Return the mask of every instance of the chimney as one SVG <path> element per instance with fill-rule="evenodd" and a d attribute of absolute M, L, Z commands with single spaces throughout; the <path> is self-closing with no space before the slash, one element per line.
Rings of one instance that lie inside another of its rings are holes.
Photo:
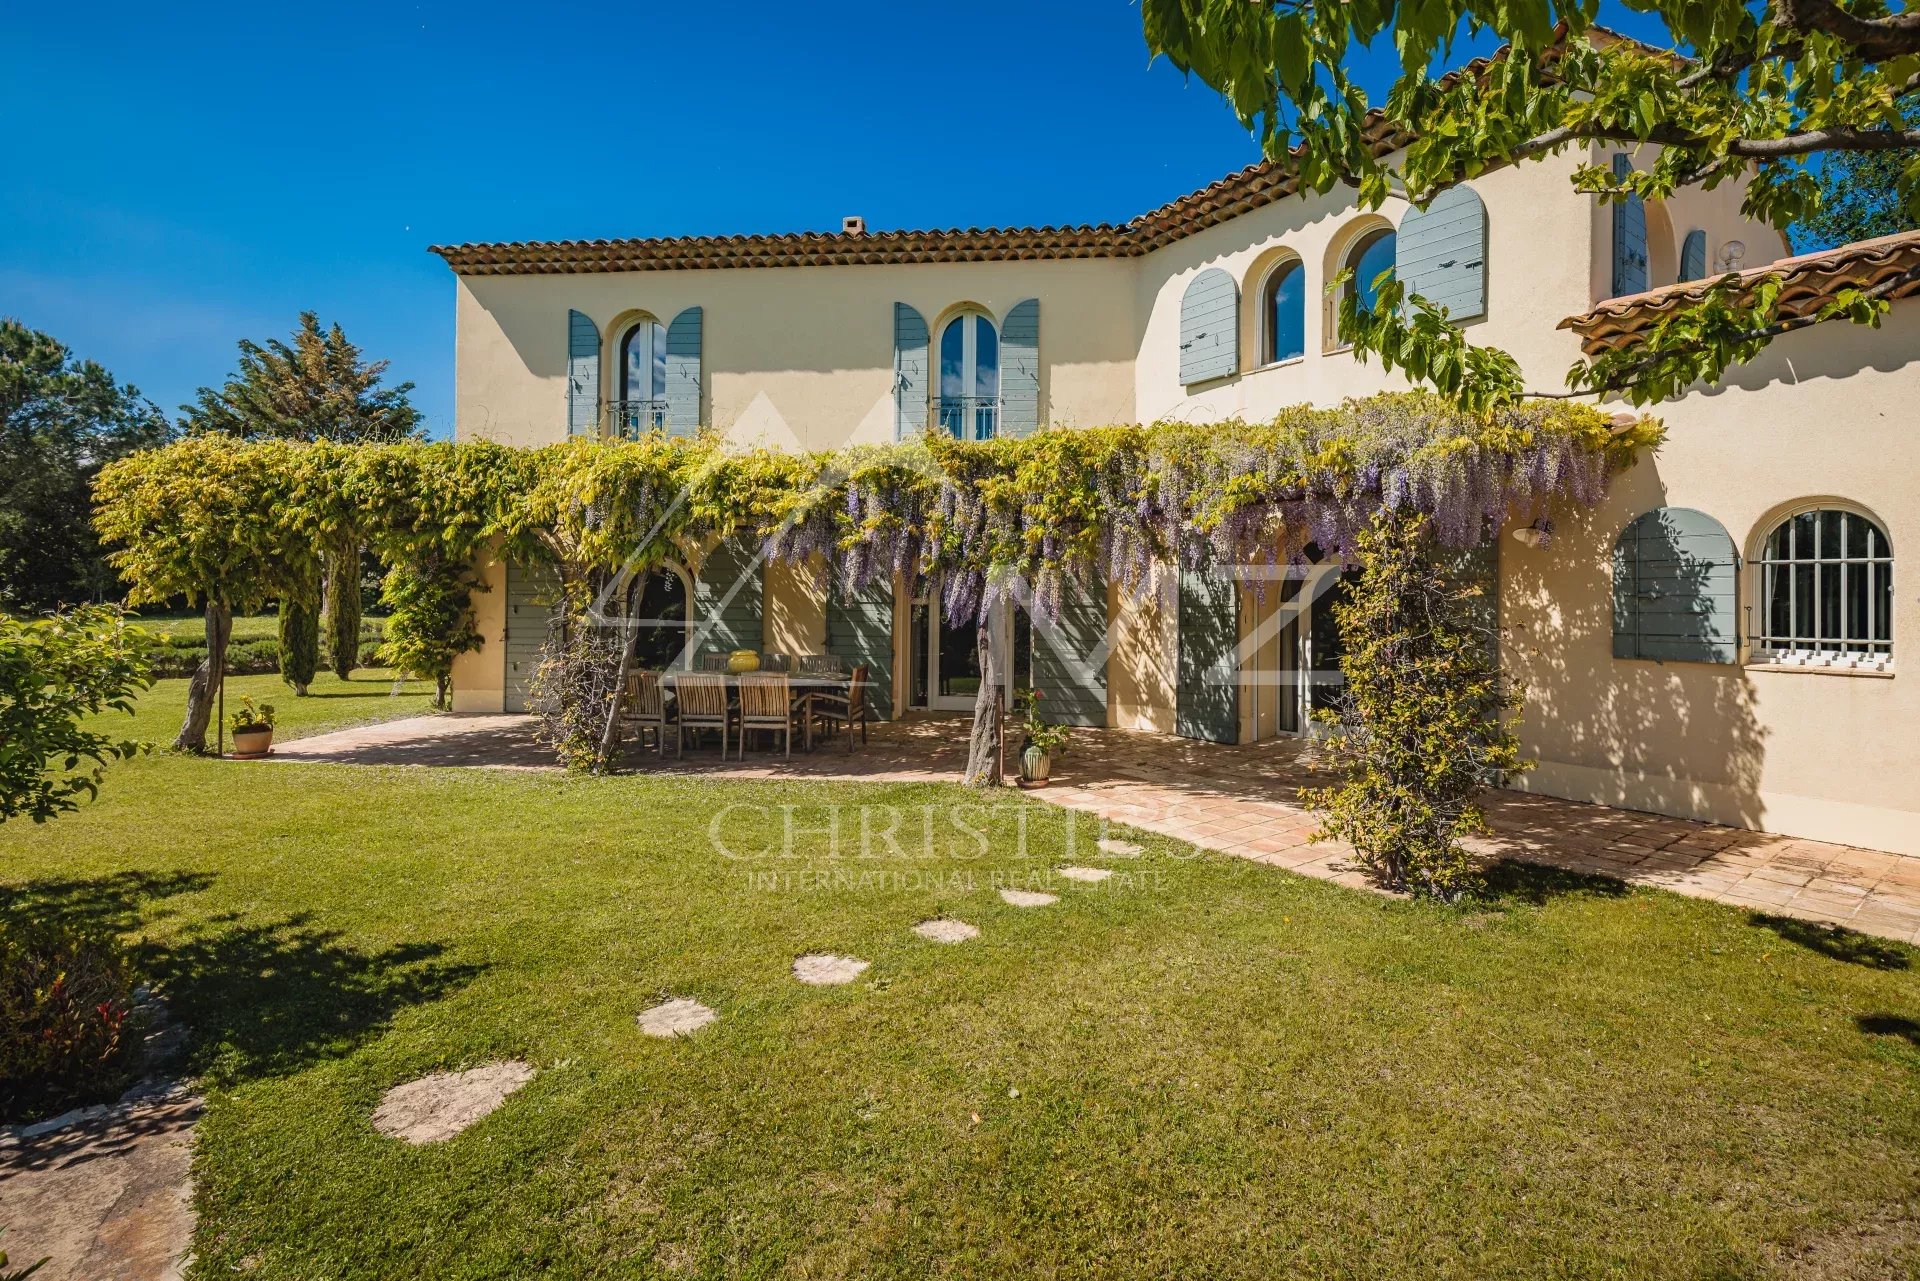
<path fill-rule="evenodd" d="M 843 217 L 842 224 L 842 235 L 866 235 L 866 226 L 864 217 L 856 215 Z"/>

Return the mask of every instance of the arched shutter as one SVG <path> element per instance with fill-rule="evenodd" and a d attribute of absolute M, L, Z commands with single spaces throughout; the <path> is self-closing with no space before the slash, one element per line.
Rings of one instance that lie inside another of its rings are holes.
<path fill-rule="evenodd" d="M 1238 372 L 1238 292 L 1233 277 L 1218 268 L 1201 272 L 1188 286 L 1182 298 L 1180 341 L 1180 380 L 1185 387 L 1230 376 Z"/>
<path fill-rule="evenodd" d="M 926 322 L 919 312 L 907 304 L 896 302 L 894 306 L 894 368 L 896 411 L 896 439 L 903 440 L 921 435 L 926 430 L 929 398 L 929 330 Z"/>
<path fill-rule="evenodd" d="M 1237 742 L 1239 728 L 1237 651 L 1239 610 L 1237 585 L 1228 570 L 1219 567 L 1203 570 L 1181 569 L 1178 592 L 1178 641 L 1176 707 L 1176 733 L 1182 737 L 1219 742 Z"/>
<path fill-rule="evenodd" d="M 1696 229 L 1689 232 L 1683 243 L 1678 280 L 1684 282 L 1702 279 L 1706 274 L 1706 234 L 1704 230 Z"/>
<path fill-rule="evenodd" d="M 1614 551 L 1614 657 L 1722 663 L 1737 662 L 1737 556 L 1731 538 L 1717 521 L 1701 512 L 1684 508 L 1659 508 L 1637 517 L 1621 534 Z"/>
<path fill-rule="evenodd" d="M 1000 430 L 1003 435 L 1022 437 L 1032 434 L 1039 426 L 1039 363 L 1038 359 L 1039 303 L 1037 299 L 1027 299 L 1015 305 L 1007 314 L 1001 326 L 1001 391 Z"/>
<path fill-rule="evenodd" d="M 1048 722 L 1102 728 L 1107 725 L 1108 598 L 1105 580 L 1096 576 L 1091 589 L 1070 577 L 1061 586 L 1058 620 L 1049 620 L 1037 612 L 1030 617 L 1032 686 L 1044 694 L 1039 712 Z"/>
<path fill-rule="evenodd" d="M 665 376 L 666 422 L 668 434 L 680 436 L 694 435 L 702 424 L 701 411 L 703 321 L 703 308 L 696 306 L 681 311 L 668 326 L 666 338 Z"/>
<path fill-rule="evenodd" d="M 715 651 L 725 653 L 737 649 L 761 650 L 763 639 L 763 579 L 761 559 L 755 546 L 745 540 L 734 539 L 720 542 L 707 555 L 694 582 L 694 606 L 691 648 L 693 653 Z"/>
<path fill-rule="evenodd" d="M 1613 205 L 1613 250 L 1612 295 L 1616 297 L 1645 291 L 1649 286 L 1646 213 L 1641 198 L 1634 194 Z M 1631 162 L 1624 153 L 1616 153 L 1611 164 L 1616 179 L 1623 178 L 1632 172 Z"/>
<path fill-rule="evenodd" d="M 1441 193 L 1423 210 L 1411 210 L 1399 226 L 1396 242 L 1396 278 L 1409 292 L 1446 309 L 1454 321 L 1483 317 L 1486 313 L 1486 272 L 1487 216 L 1483 201 L 1468 187 L 1460 184 Z"/>
<path fill-rule="evenodd" d="M 570 436 L 592 436 L 597 434 L 600 396 L 600 337 L 597 327 L 590 317 L 576 310 L 570 310 L 568 317 L 568 430 Z"/>

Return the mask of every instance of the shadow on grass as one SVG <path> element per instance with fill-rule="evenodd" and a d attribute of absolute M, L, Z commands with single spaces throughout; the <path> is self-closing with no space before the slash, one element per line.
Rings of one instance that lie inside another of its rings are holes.
<path fill-rule="evenodd" d="M 161 938 L 142 938 L 130 948 L 138 971 L 159 988 L 173 1017 L 188 1028 L 189 1067 L 225 1085 L 295 1071 L 321 1059 L 338 1056 L 381 1031 L 402 1008 L 436 1000 L 477 977 L 483 966 L 447 963 L 439 943 L 403 943 L 368 952 L 351 946 L 341 931 L 321 927 L 303 912 L 265 921 L 228 914 L 197 920 Z M 207 889 L 215 879 L 208 874 L 122 872 L 98 878 L 40 880 L 11 889 L 0 909 L 0 921 L 52 922 L 125 935 L 168 914 L 153 907 L 162 899 Z"/>
<path fill-rule="evenodd" d="M 1886 971 L 1907 970 L 1911 965 L 1910 953 L 1902 946 L 1845 928 L 1763 913 L 1754 913 L 1752 923 L 1766 928 L 1785 940 L 1834 960 Z"/>
<path fill-rule="evenodd" d="M 1901 1016 L 1885 1014 L 1855 1016 L 1856 1027 L 1864 1034 L 1902 1039 L 1920 1049 L 1920 1022 Z"/>
<path fill-rule="evenodd" d="M 1618 879 L 1511 860 L 1500 860 L 1485 870 L 1475 901 L 1488 906 L 1542 906 L 1555 899 L 1573 896 L 1619 898 L 1629 893 L 1629 886 Z"/>

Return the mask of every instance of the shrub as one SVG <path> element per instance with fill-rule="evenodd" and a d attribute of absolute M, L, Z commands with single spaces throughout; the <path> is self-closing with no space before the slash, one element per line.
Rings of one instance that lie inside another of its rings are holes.
<path fill-rule="evenodd" d="M 0 922 L 0 1122 L 15 1122 L 112 1097 L 124 1086 L 138 1038 L 130 1021 L 134 976 L 122 950 L 112 941 L 62 928 Z"/>
<path fill-rule="evenodd" d="M 115 738 L 91 726 L 104 711 L 132 712 L 133 698 L 151 684 L 151 636 L 128 622 L 119 610 L 108 606 L 86 606 L 28 621 L 0 612 L 0 822 L 24 816 L 38 823 L 74 808 L 97 793 L 107 763 L 147 750 L 143 744 Z"/>
<path fill-rule="evenodd" d="M 291 601 L 281 602 L 278 645 L 278 668 L 283 678 L 300 697 L 306 695 L 320 664 L 320 618 L 311 602 Z"/>
<path fill-rule="evenodd" d="M 227 651 L 227 675 L 257 675 L 279 671 L 279 644 L 276 638 L 259 637 L 231 643 Z M 152 672 L 155 678 L 191 677 L 207 656 L 204 643 L 198 637 L 172 637 L 165 648 L 155 654 Z"/>
<path fill-rule="evenodd" d="M 1502 681 L 1498 666 L 1497 626 L 1483 577 L 1465 557 L 1433 546 L 1426 517 L 1382 511 L 1357 541 L 1360 573 L 1347 601 L 1333 606 L 1345 650 L 1341 663 L 1347 686 L 1338 706 L 1316 716 L 1336 729 L 1327 751 L 1344 778 L 1337 786 L 1304 793 L 1309 807 L 1324 815 L 1323 835 L 1347 839 L 1368 871 L 1385 886 L 1452 900 L 1473 885 L 1477 866 L 1459 838 L 1487 828 L 1476 798 L 1525 767 L 1514 730 L 1520 695 Z"/>

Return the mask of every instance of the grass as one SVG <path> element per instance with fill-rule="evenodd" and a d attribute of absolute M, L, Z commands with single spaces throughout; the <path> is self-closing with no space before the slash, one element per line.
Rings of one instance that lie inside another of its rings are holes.
<path fill-rule="evenodd" d="M 159 634 L 171 637 L 190 637 L 204 644 L 205 634 L 204 615 L 196 613 L 182 616 L 142 616 L 136 620 L 142 627 Z M 232 620 L 230 643 L 259 639 L 272 640 L 278 637 L 279 618 L 276 614 L 236 615 Z M 384 626 L 385 618 L 379 615 L 365 615 L 362 621 L 363 634 L 370 623 L 377 628 Z"/>
<path fill-rule="evenodd" d="M 432 682 L 395 678 L 392 672 L 379 669 L 359 669 L 345 682 L 325 670 L 317 674 L 307 697 L 298 697 L 278 674 L 226 677 L 225 698 L 228 712 L 238 709 L 242 695 L 272 704 L 276 710 L 276 739 L 282 741 L 354 725 L 429 713 L 433 693 Z M 159 680 L 138 702 L 133 716 L 112 712 L 95 719 L 93 725 L 111 733 L 164 746 L 174 740 L 184 716 L 187 678 Z"/>
<path fill-rule="evenodd" d="M 1052 880 L 1059 904 L 1019 911 L 997 899 L 996 883 L 1046 883 L 1055 864 L 1091 860 L 1089 825 L 1058 810 L 1012 794 L 958 819 L 988 832 L 986 853 L 951 825 L 978 797 L 947 786 L 765 783 L 234 763 L 164 756 L 115 768 L 97 805 L 49 825 L 0 827 L 0 902 L 8 912 L 89 919 L 127 933 L 187 1024 L 210 1101 L 195 1144 L 198 1275 L 261 1278 L 759 1276 L 1659 1277 L 1906 1274 L 1920 1268 L 1910 1225 L 1920 1193 L 1920 984 L 1912 951 L 1602 881 L 1510 871 L 1489 900 L 1464 910 L 1387 900 L 1141 836 L 1149 851 L 1100 887 Z M 502 1109 L 451 1143 L 412 1149 L 378 1136 L 367 1119 L 385 1089 L 428 1072 L 517 1055 L 541 1073 Z M 718 1008 L 721 1021 L 686 1041 L 642 1037 L 634 1015 L 660 998 L 686 995 Z M 848 952 L 874 964 L 850 987 L 805 989 L 787 967 L 808 951 Z M 983 937 L 952 948 L 919 941 L 908 927 L 943 913 L 977 923 Z M 900 812 L 904 854 L 860 838 L 862 805 L 874 832 Z M 920 807 L 930 807 L 937 847 L 922 856 Z"/>

